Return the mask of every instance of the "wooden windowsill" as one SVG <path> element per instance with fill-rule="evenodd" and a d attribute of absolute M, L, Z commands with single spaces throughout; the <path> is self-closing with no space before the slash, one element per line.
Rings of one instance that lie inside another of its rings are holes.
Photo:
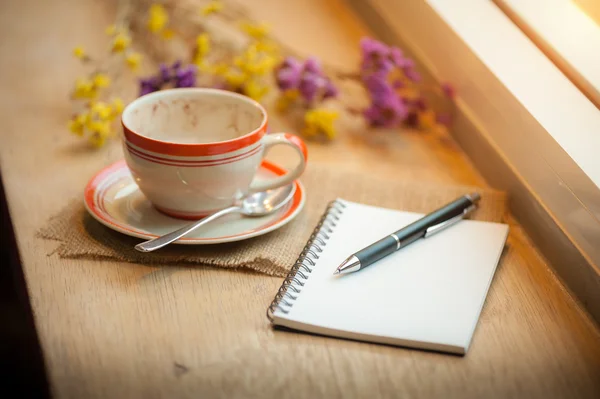
<path fill-rule="evenodd" d="M 0 15 L 0 35 L 11 38 L 0 46 L 0 58 L 13 60 L 0 64 L 2 139 L 0 162 L 10 211 L 53 394 L 56 398 L 219 397 L 529 397 L 599 397 L 600 335 L 593 323 L 558 281 L 523 229 L 513 219 L 505 257 L 496 273 L 467 357 L 462 357 L 271 330 L 264 313 L 282 279 L 243 272 L 202 267 L 160 266 L 87 259 L 63 259 L 52 253 L 58 244 L 35 237 L 36 231 L 71 200 L 79 198 L 88 179 L 102 167 L 122 157 L 120 143 L 114 142 L 100 151 L 90 151 L 65 129 L 71 110 L 67 95 L 76 76 L 83 73 L 69 55 L 74 46 L 84 44 L 91 54 L 103 54 L 107 44 L 104 28 L 113 22 L 105 1 L 24 1 L 6 2 Z M 486 187 L 486 182 L 447 133 L 421 134 L 407 132 L 366 134 L 359 124 L 348 122 L 341 130 L 339 139 L 329 144 L 309 144 L 309 162 L 400 179 Z M 301 54 L 314 54 L 330 64 L 351 70 L 359 63 L 358 39 L 373 34 L 342 0 L 238 0 L 246 4 L 252 16 L 271 24 L 276 35 Z M 292 131 L 293 125 L 274 114 L 270 125 L 275 130 Z M 273 152 L 274 161 L 286 163 L 286 153 Z"/>

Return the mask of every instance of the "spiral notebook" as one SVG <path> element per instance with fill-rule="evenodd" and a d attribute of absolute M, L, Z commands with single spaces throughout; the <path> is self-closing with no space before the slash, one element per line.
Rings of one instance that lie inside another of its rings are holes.
<path fill-rule="evenodd" d="M 467 351 L 508 234 L 508 226 L 504 224 L 467 220 L 462 221 L 427 239 L 422 239 L 358 272 L 336 276 L 332 274 L 338 265 L 351 254 L 423 216 L 416 213 L 398 211 L 375 207 L 338 199 L 329 205 L 303 251 L 279 290 L 267 312 L 269 318 L 274 325 L 311 333 L 349 339 L 462 354 Z"/>

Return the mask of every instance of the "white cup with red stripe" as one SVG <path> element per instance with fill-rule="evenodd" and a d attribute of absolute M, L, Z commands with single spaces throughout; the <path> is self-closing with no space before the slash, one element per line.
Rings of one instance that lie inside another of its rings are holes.
<path fill-rule="evenodd" d="M 286 133 L 267 134 L 267 113 L 261 105 L 248 97 L 223 90 L 203 88 L 181 88 L 155 92 L 136 99 L 125 108 L 122 114 L 125 159 L 139 188 L 158 210 L 168 215 L 180 218 L 197 219 L 231 205 L 236 199 L 249 193 L 268 190 L 289 184 L 303 173 L 307 160 L 307 151 L 304 143 L 299 137 Z M 271 147 L 280 144 L 290 146 L 295 149 L 299 159 L 297 166 L 286 174 L 267 180 L 255 180 L 256 175 L 266 151 Z"/>

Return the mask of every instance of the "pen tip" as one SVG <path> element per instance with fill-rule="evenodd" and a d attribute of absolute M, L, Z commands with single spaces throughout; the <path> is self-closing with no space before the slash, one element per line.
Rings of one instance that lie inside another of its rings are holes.
<path fill-rule="evenodd" d="M 340 274 L 340 270 L 338 269 L 336 269 L 333 274 L 334 275 Z"/>

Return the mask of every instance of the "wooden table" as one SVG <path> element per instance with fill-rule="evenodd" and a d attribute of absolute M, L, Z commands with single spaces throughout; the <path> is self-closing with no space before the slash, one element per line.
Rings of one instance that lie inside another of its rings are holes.
<path fill-rule="evenodd" d="M 111 21 L 110 11 L 100 1 L 21 1 L 3 2 L 0 14 L 1 52 L 0 74 L 2 135 L 0 158 L 8 199 L 36 321 L 54 394 L 58 397 L 87 398 L 221 397 L 332 396 L 413 397 L 600 397 L 600 333 L 566 291 L 516 222 L 512 227 L 505 259 L 497 271 L 468 356 L 460 357 L 271 330 L 264 312 L 282 280 L 250 273 L 195 267 L 157 267 L 93 260 L 65 260 L 51 254 L 57 244 L 34 237 L 37 230 L 70 199 L 80 196 L 85 183 L 95 171 L 122 156 L 118 143 L 92 152 L 65 131 L 70 108 L 66 94 L 80 69 L 68 56 L 73 47 L 83 42 L 91 51 L 106 45 L 103 30 Z M 485 186 L 484 182 L 447 135 L 402 134 L 366 139 L 356 132 L 344 134 L 331 145 L 311 144 L 310 161 L 404 179 Z M 252 0 L 253 14 L 271 23 L 277 35 L 299 52 L 316 54 L 328 62 L 342 67 L 358 62 L 357 40 L 368 31 L 340 0 Z M 274 120 L 273 126 L 286 129 L 284 121 Z M 276 160 L 283 161 L 284 155 L 275 154 Z"/>

